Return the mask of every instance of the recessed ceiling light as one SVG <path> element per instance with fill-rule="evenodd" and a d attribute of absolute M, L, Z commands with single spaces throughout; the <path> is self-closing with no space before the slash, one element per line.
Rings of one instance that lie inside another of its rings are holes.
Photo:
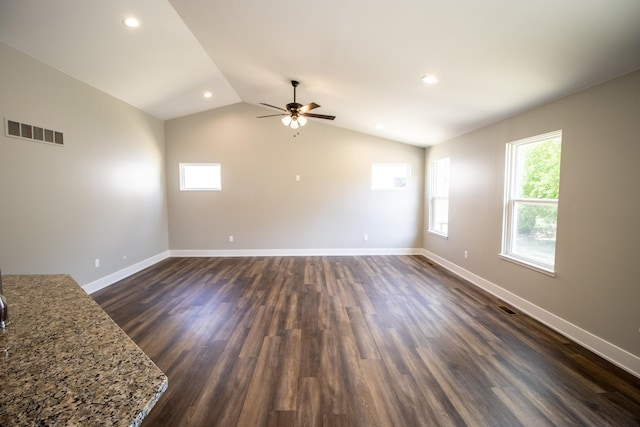
<path fill-rule="evenodd" d="M 208 91 L 204 92 L 203 96 L 206 98 L 211 98 L 212 96 L 212 92 Z"/>
<path fill-rule="evenodd" d="M 127 17 L 122 20 L 124 25 L 130 28 L 135 28 L 139 26 L 140 24 L 139 20 L 134 17 Z"/>
<path fill-rule="evenodd" d="M 437 77 L 436 77 L 433 75 L 427 75 L 423 77 L 422 76 L 422 81 L 427 84 L 436 84 L 438 81 Z"/>

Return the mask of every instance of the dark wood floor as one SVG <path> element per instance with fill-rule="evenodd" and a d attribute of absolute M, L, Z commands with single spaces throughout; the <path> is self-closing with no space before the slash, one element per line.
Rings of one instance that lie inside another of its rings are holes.
<path fill-rule="evenodd" d="M 169 377 L 169 387 L 143 424 L 147 426 L 440 426 L 640 426 L 640 380 L 600 358 L 540 324 L 498 300 L 418 256 L 363 256 L 341 257 L 171 258 L 93 295 L 96 300 Z"/>

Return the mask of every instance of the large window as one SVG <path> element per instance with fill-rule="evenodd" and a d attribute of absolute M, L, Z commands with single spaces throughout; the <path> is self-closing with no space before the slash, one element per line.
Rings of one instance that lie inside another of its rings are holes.
<path fill-rule="evenodd" d="M 405 189 L 408 187 L 410 180 L 410 165 L 406 163 L 374 163 L 371 168 L 372 184 L 372 190 L 394 190 Z"/>
<path fill-rule="evenodd" d="M 429 191 L 429 231 L 442 236 L 448 236 L 449 191 L 449 168 L 450 162 L 449 158 L 445 158 L 432 162 Z"/>
<path fill-rule="evenodd" d="M 504 216 L 502 256 L 506 258 L 553 275 L 555 267 L 556 237 L 559 190 L 561 148 L 562 131 L 553 132 L 513 142 L 507 144 L 506 155 L 505 209 Z"/>
<path fill-rule="evenodd" d="M 206 163 L 180 163 L 180 191 L 214 191 L 221 190 L 221 169 L 220 164 Z"/>

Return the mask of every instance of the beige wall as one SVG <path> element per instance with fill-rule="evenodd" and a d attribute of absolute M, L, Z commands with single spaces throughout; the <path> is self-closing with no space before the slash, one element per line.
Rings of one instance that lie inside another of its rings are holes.
<path fill-rule="evenodd" d="M 427 164 L 446 155 L 451 157 L 450 217 L 448 241 L 425 233 L 424 246 L 426 250 L 627 351 L 640 357 L 640 277 L 638 273 L 640 258 L 640 116 L 640 72 L 636 72 L 430 148 L 426 157 Z M 563 131 L 556 267 L 557 276 L 553 278 L 500 259 L 505 150 L 505 143 L 558 129 Z M 468 260 L 463 257 L 465 249 L 469 254 Z"/>
<path fill-rule="evenodd" d="M 81 284 L 89 283 L 168 250 L 168 236 L 165 193 L 163 123 L 136 109 L 0 43 L 0 115 L 3 121 L 0 136 L 0 266 L 3 274 L 22 273 L 69 273 Z M 4 130 L 4 118 L 64 131 L 65 147 L 59 147 L 7 137 Z M 101 260 L 100 269 L 93 266 L 96 258 Z"/>
<path fill-rule="evenodd" d="M 422 244 L 422 231 L 424 180 L 424 149 L 341 129 L 312 119 L 294 139 L 294 131 L 282 125 L 278 118 L 256 119 L 258 115 L 268 114 L 272 110 L 241 103 L 227 107 L 167 121 L 165 125 L 169 213 L 170 246 L 172 250 L 292 250 L 313 249 L 356 250 L 420 248 Z M 212 162 L 221 164 L 223 189 L 219 192 L 179 192 L 179 162 Z M 412 166 L 412 183 L 407 191 L 371 191 L 371 162 L 407 162 Z M 234 243 L 228 241 L 228 235 L 234 235 Z M 368 234 L 368 241 L 363 241 L 363 234 Z M 300 182 L 295 181 L 295 175 L 300 175 Z"/>

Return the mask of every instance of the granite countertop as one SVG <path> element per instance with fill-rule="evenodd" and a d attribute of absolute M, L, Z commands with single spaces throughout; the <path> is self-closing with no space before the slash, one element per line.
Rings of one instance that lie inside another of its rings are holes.
<path fill-rule="evenodd" d="M 7 275 L 2 277 L 3 291 L 7 300 L 10 324 L 0 336 L 0 426 L 64 425 L 139 426 L 169 384 L 166 376 L 69 275 Z"/>

